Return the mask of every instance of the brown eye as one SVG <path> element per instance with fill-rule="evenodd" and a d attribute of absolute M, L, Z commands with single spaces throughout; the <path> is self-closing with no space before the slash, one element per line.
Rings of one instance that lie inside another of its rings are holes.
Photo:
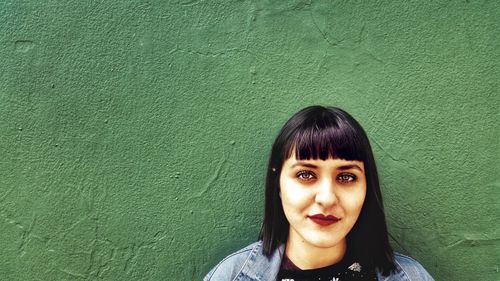
<path fill-rule="evenodd" d="M 296 174 L 297 178 L 304 181 L 310 181 L 314 179 L 315 177 L 313 173 L 309 171 L 301 171 Z"/>
<path fill-rule="evenodd" d="M 354 182 L 358 179 L 357 178 L 354 174 L 348 173 L 342 173 L 337 176 L 337 181 L 341 182 L 346 184 Z"/>

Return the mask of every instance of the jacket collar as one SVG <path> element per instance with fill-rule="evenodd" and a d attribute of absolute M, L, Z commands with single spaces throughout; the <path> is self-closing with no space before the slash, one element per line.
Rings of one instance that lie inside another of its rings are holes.
<path fill-rule="evenodd" d="M 262 249 L 263 248 L 262 241 L 258 241 L 253 248 L 238 277 L 235 281 L 252 280 L 262 281 L 275 280 L 278 274 L 283 256 L 284 250 L 284 244 L 280 245 L 277 250 L 274 251 L 270 257 L 264 256 Z"/>

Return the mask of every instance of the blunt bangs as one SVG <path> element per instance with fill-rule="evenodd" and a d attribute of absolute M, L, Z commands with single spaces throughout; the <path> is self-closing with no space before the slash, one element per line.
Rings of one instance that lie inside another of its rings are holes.
<path fill-rule="evenodd" d="M 284 154 L 282 159 L 288 159 L 294 152 L 296 159 L 301 160 L 318 159 L 325 160 L 329 158 L 349 160 L 355 160 L 365 162 L 367 158 L 365 136 L 359 135 L 365 133 L 359 128 L 354 128 L 355 125 L 339 119 L 335 116 L 322 116 L 321 119 L 317 118 L 310 120 L 301 126 L 290 132 L 290 136 L 286 140 L 283 149 Z"/>

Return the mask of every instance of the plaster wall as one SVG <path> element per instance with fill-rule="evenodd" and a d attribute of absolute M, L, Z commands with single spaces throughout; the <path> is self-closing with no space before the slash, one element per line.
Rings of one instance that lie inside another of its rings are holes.
<path fill-rule="evenodd" d="M 0 1 L 0 252 L 0 280 L 198 280 L 225 255 L 255 240 L 261 223 L 264 172 L 271 143 L 284 121 L 297 110 L 311 104 L 338 105 L 353 114 L 368 131 L 378 163 L 393 247 L 418 259 L 437 280 L 499 280 L 500 250 L 499 106 L 500 102 L 500 2 L 496 1 L 158 1 L 58 1 Z"/>

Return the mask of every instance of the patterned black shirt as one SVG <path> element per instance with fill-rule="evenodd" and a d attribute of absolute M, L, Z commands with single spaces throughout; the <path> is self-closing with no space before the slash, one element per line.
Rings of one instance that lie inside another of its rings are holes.
<path fill-rule="evenodd" d="M 285 256 L 283 259 L 277 279 L 279 281 L 355 281 L 377 281 L 376 271 L 365 268 L 353 259 L 346 255 L 343 260 L 335 264 L 321 268 L 305 270 L 302 270 L 296 266 Z"/>

